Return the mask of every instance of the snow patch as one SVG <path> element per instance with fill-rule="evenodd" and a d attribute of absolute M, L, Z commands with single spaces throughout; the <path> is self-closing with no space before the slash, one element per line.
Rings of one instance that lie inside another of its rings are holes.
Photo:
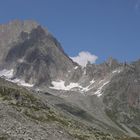
<path fill-rule="evenodd" d="M 120 73 L 122 71 L 120 70 L 115 70 L 111 72 L 114 74 L 115 73 Z"/>
<path fill-rule="evenodd" d="M 109 83 L 109 81 L 105 82 L 100 88 L 99 86 L 98 90 L 93 94 L 96 95 L 99 97 L 102 95 L 102 91 L 103 87 Z"/>
<path fill-rule="evenodd" d="M 4 77 L 3 76 L 8 79 L 12 78 L 13 76 L 14 70 L 12 69 L 10 70 L 4 69 L 0 71 L 0 77 Z"/>
<path fill-rule="evenodd" d="M 78 66 L 77 66 L 73 68 L 76 69 L 74 70 L 78 69 Z"/>
<path fill-rule="evenodd" d="M 0 71 L 0 77 L 4 77 L 5 79 L 9 81 L 17 84 L 21 86 L 29 87 L 33 87 L 35 85 L 27 83 L 23 80 L 19 79 L 17 79 L 17 78 L 12 80 L 11 78 L 14 76 L 14 70 L 12 69 L 10 70 L 4 69 Z"/>
<path fill-rule="evenodd" d="M 26 87 L 33 87 L 35 85 L 27 83 L 23 80 L 16 78 L 12 80 L 8 80 L 10 81 L 17 84 L 18 85 Z"/>
<path fill-rule="evenodd" d="M 81 86 L 82 89 L 81 90 L 82 92 L 86 92 L 92 89 L 92 87 L 91 87 L 95 82 L 94 78 L 93 80 L 91 80 L 89 85 L 87 87 L 83 87 Z"/>
<path fill-rule="evenodd" d="M 65 91 L 71 90 L 71 89 L 79 86 L 79 84 L 77 83 L 70 83 L 69 85 L 65 86 L 65 81 L 61 80 L 59 81 L 52 81 L 52 83 L 53 87 L 50 87 L 50 88 L 58 90 L 67 90 Z"/>
<path fill-rule="evenodd" d="M 82 87 L 84 86 L 79 85 L 79 83 L 70 83 L 70 84 L 66 86 L 65 83 L 66 82 L 62 80 L 56 81 L 52 81 L 53 88 L 52 86 L 50 87 L 51 89 L 60 90 L 70 91 L 71 89 L 71 91 L 75 89 L 73 88 L 78 88 L 79 91 L 83 93 L 84 92 L 86 92 L 92 89 L 92 88 L 89 87 L 95 82 L 94 78 L 91 82 L 90 80 L 90 84 L 86 87 Z"/>
<path fill-rule="evenodd" d="M 96 83 L 95 82 L 94 78 L 91 82 L 90 80 L 90 84 Z"/>

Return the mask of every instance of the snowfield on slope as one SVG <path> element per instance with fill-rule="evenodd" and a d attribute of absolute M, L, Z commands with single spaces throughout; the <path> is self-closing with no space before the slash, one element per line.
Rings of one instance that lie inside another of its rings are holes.
<path fill-rule="evenodd" d="M 100 88 L 99 86 L 98 90 L 93 94 L 96 95 L 99 97 L 102 95 L 102 91 L 103 87 L 109 83 L 109 81 L 108 81 L 104 83 L 103 84 Z"/>
<path fill-rule="evenodd" d="M 0 71 L 0 77 L 4 77 L 5 79 L 9 81 L 17 84 L 18 85 L 26 87 L 31 87 L 35 86 L 32 84 L 26 83 L 24 80 L 16 78 L 14 79 L 10 79 L 13 78 L 14 74 L 14 70 L 12 69 L 10 70 L 4 69 Z"/>
<path fill-rule="evenodd" d="M 75 88 L 79 90 L 77 91 L 83 92 L 81 93 L 86 92 L 92 89 L 91 87 L 95 82 L 94 78 L 93 80 L 91 80 L 89 85 L 85 87 L 82 86 L 78 83 L 70 83 L 69 85 L 65 85 L 65 81 L 61 80 L 57 81 L 52 81 L 52 85 L 54 85 L 50 87 L 51 89 L 60 90 L 71 91 L 69 90 L 73 91 Z"/>
<path fill-rule="evenodd" d="M 10 70 L 4 69 L 0 71 L 0 77 L 4 77 L 8 79 L 12 78 L 14 74 L 14 70 L 12 69 Z"/>

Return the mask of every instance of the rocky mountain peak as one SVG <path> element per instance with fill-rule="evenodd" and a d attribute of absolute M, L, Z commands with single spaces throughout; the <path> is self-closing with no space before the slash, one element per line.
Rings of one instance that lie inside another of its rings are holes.
<path fill-rule="evenodd" d="M 5 25 L 3 29 L 1 29 L 5 35 L 0 41 L 2 53 L 0 54 L 1 58 L 1 64 L 0 66 L 2 70 L 3 66 L 6 69 L 14 69 L 14 78 L 16 78 L 17 77 L 35 85 L 46 85 L 44 86 L 50 85 L 52 80 L 62 79 L 66 79 L 65 78 L 69 70 L 74 68 L 75 64 L 66 54 L 62 48 L 60 43 L 57 40 L 57 39 L 52 36 L 45 28 L 33 21 L 23 21 L 15 20 Z"/>

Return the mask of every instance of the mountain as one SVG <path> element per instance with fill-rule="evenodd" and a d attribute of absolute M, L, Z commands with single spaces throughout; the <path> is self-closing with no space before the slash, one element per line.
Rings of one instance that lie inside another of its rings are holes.
<path fill-rule="evenodd" d="M 103 139 L 112 140 L 120 140 L 126 137 L 136 137 L 138 140 L 140 136 L 140 91 L 139 93 L 140 85 L 140 60 L 130 63 L 121 63 L 111 57 L 106 61 L 101 64 L 92 64 L 88 63 L 86 67 L 82 67 L 76 63 L 72 61 L 64 51 L 57 39 L 45 28 L 34 21 L 30 20 L 21 21 L 19 20 L 15 20 L 5 24 L 0 25 L 0 93 L 1 115 L 1 126 L 0 133 L 3 139 L 18 139 L 23 138 L 39 140 L 40 139 L 47 139 L 51 140 L 59 139 L 70 140 L 74 139 L 87 140 L 105 140 Z M 7 124 L 4 120 L 8 120 Z"/>
<path fill-rule="evenodd" d="M 58 78 L 64 79 L 66 76 L 67 71 L 71 70 L 76 64 L 65 54 L 60 44 L 47 30 L 42 27 L 37 23 L 33 21 L 20 21 L 16 20 L 5 25 L 0 25 L 0 36 L 2 36 L 1 40 L 0 38 L 1 50 L 2 50 L 0 54 L 1 58 L 0 60 L 1 64 L 1 69 L 11 70 L 12 69 L 14 70 L 13 74 L 13 78 L 17 77 L 23 80 L 28 83 L 35 85 L 41 85 L 45 84 L 45 86 L 49 84 L 50 84 L 51 80 L 56 79 L 60 79 Z"/>

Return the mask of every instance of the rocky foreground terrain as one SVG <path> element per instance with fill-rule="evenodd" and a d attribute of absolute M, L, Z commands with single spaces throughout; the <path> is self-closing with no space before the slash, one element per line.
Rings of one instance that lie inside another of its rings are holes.
<path fill-rule="evenodd" d="M 121 131 L 116 132 L 119 134 L 114 135 L 102 131 L 90 125 L 84 120 L 91 121 L 95 119 L 84 110 L 80 108 L 69 103 L 69 104 L 63 99 L 50 94 L 46 92 L 44 93 L 40 93 L 27 89 L 18 86 L 14 84 L 3 79 L 0 79 L 0 119 L 0 139 L 5 140 L 17 140 L 21 139 L 45 140 L 56 140 L 54 139 L 61 140 L 101 140 L 127 140 L 128 136 L 123 134 Z M 111 131 L 117 131 L 113 127 Z M 138 138 L 134 138 L 134 140 L 138 140 Z"/>
<path fill-rule="evenodd" d="M 132 140 L 139 140 L 140 134 L 140 60 L 130 63 L 119 63 L 116 59 L 110 58 L 102 64 L 90 64 L 89 62 L 85 68 L 72 61 L 64 51 L 57 39 L 52 36 L 47 29 L 41 26 L 36 22 L 28 20 L 24 21 L 15 20 L 5 24 L 0 25 L 0 105 L 0 139 L 5 140 L 76 140 Z"/>
<path fill-rule="evenodd" d="M 66 102 L 62 99 L 54 96 L 48 93 L 37 93 L 15 85 L 15 84 L 10 83 L 2 79 L 0 79 L 1 86 L 0 87 L 0 139 L 13 139 L 13 140 L 17 139 L 50 140 L 62 140 L 81 139 L 79 140 L 88 139 L 94 140 L 99 139 L 119 139 L 119 137 L 114 137 L 110 134 L 101 132 L 101 131 L 95 128 L 89 126 L 81 120 L 77 120 L 79 119 L 75 116 L 85 113 L 84 117 L 88 116 L 85 111 L 81 109 L 77 107 L 76 107 L 72 110 L 68 111 L 64 111 L 60 106 L 59 108 L 57 104 L 61 104 L 60 103 L 69 107 Z M 89 118 L 91 119 L 90 115 Z"/>

